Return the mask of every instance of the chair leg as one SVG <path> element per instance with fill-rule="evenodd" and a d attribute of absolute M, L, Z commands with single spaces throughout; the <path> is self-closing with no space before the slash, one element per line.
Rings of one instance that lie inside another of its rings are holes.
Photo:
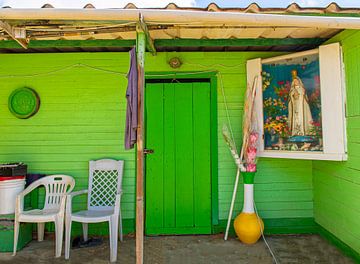
<path fill-rule="evenodd" d="M 14 227 L 14 239 L 13 252 L 13 256 L 17 255 L 16 254 L 18 241 L 19 231 L 20 223 L 15 218 Z"/>
<path fill-rule="evenodd" d="M 71 230 L 72 222 L 70 217 L 66 217 L 65 220 L 65 259 L 69 259 L 70 254 Z"/>
<path fill-rule="evenodd" d="M 55 257 L 57 258 L 61 256 L 62 246 L 64 223 L 64 217 L 62 216 L 57 216 L 55 219 L 55 237 L 56 235 L 55 248 L 56 248 Z"/>
<path fill-rule="evenodd" d="M 123 239 L 123 233 L 122 222 L 122 218 L 121 211 L 120 209 L 119 216 L 119 230 L 120 240 L 122 243 Z"/>
<path fill-rule="evenodd" d="M 88 223 L 82 223 L 83 235 L 84 241 L 87 241 L 88 239 Z"/>
<path fill-rule="evenodd" d="M 112 245 L 113 235 L 112 222 L 113 221 L 109 220 L 109 239 L 110 255 L 110 262 L 111 260 L 113 249 L 113 243 Z"/>
<path fill-rule="evenodd" d="M 44 233 L 45 223 L 37 223 L 37 227 L 38 239 L 39 242 L 44 240 Z"/>
<path fill-rule="evenodd" d="M 118 225 L 119 221 L 118 217 L 116 217 L 112 216 L 109 222 L 109 228 L 110 250 L 110 262 L 116 262 L 117 258 L 117 253 L 118 247 L 117 249 L 118 239 Z"/>

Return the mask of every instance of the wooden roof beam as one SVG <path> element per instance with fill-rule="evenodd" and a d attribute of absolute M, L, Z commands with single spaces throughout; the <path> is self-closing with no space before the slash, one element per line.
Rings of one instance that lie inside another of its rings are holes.
<path fill-rule="evenodd" d="M 18 27 L 14 27 L 12 26 L 8 23 L 4 21 L 0 21 L 0 28 L 1 28 L 14 40 L 25 49 L 29 48 L 28 47 L 28 42 L 26 36 L 26 29 L 24 28 Z"/>
<path fill-rule="evenodd" d="M 151 37 L 147 26 L 144 20 L 144 18 L 142 14 L 140 12 L 139 17 L 139 25 L 140 31 L 144 32 L 146 37 L 146 47 L 151 53 L 154 57 L 156 54 L 156 50 L 153 39 Z"/>

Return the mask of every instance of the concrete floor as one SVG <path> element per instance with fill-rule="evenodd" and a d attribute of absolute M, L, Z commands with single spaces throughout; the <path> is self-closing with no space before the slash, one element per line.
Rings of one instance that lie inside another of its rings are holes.
<path fill-rule="evenodd" d="M 268 251 L 264 242 L 260 240 L 256 245 L 249 246 L 242 244 L 235 238 L 230 238 L 226 243 L 221 235 L 214 235 L 210 236 L 177 236 L 155 237 L 147 237 L 145 241 L 145 253 L 144 262 L 150 264 L 161 264 L 165 263 L 178 264 L 204 264 L 217 263 L 215 264 L 230 263 L 269 264 L 274 263 L 270 254 Z M 354 263 L 351 259 L 345 256 L 335 247 L 331 245 L 318 235 L 297 235 L 283 236 L 267 236 L 267 240 L 274 252 L 279 263 L 298 263 L 305 264 L 309 263 L 324 264 L 341 264 Z M 24 264 L 37 263 L 64 263 L 68 264 L 77 263 L 92 263 L 100 264 L 109 262 L 109 248 L 105 238 L 102 245 L 92 248 L 71 250 L 70 260 L 66 262 L 63 256 L 57 259 L 54 258 L 54 239 L 48 238 L 42 242 L 32 241 L 29 245 L 19 252 L 16 257 L 12 257 L 10 253 L 0 253 L 0 263 Z M 135 242 L 133 237 L 127 236 L 122 243 L 119 243 L 118 256 L 118 263 L 135 263 Z"/>

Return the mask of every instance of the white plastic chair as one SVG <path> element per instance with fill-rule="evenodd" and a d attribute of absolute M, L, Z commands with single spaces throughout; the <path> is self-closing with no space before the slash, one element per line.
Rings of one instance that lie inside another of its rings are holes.
<path fill-rule="evenodd" d="M 61 255 L 64 226 L 64 219 L 66 199 L 66 193 L 70 193 L 73 189 L 75 185 L 75 181 L 71 176 L 63 175 L 50 175 L 42 178 L 32 183 L 22 192 L 16 197 L 14 232 L 14 241 L 13 256 L 17 255 L 16 254 L 18 239 L 20 222 L 24 222 L 37 223 L 38 229 L 38 241 L 43 241 L 44 235 L 45 222 L 54 222 L 55 224 L 56 246 L 55 244 L 56 251 L 55 256 L 60 257 Z M 25 211 L 23 210 L 24 204 L 24 196 L 40 186 L 45 186 L 45 200 L 43 209 L 36 209 Z"/>
<path fill-rule="evenodd" d="M 87 241 L 88 237 L 88 223 L 109 222 L 110 256 L 110 261 L 115 262 L 117 258 L 117 247 L 119 220 L 120 218 L 120 239 L 122 242 L 122 227 L 120 203 L 122 190 L 121 189 L 124 161 L 120 160 L 102 159 L 103 160 L 91 161 L 89 163 L 89 183 L 88 190 L 83 190 L 71 193 L 67 197 L 65 224 L 65 259 L 69 259 L 70 251 L 70 247 L 71 227 L 72 221 L 80 222 L 82 223 L 84 240 Z M 88 194 L 87 210 L 76 212 L 72 212 L 72 198 L 77 195 L 86 194 Z"/>

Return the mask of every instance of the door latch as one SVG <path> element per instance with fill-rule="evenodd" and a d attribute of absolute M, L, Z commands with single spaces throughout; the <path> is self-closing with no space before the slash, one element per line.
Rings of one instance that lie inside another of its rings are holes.
<path fill-rule="evenodd" d="M 143 152 L 145 155 L 148 154 L 153 154 L 154 152 L 154 150 L 152 149 L 144 149 Z"/>

